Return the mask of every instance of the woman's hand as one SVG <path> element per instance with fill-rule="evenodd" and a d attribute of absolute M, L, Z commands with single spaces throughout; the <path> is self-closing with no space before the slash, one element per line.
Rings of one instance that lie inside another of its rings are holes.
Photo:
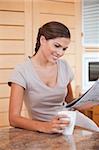
<path fill-rule="evenodd" d="M 62 133 L 64 131 L 65 127 L 69 125 L 70 121 L 70 119 L 65 115 L 66 116 L 62 115 L 58 117 L 59 116 L 57 116 L 50 121 L 48 122 L 43 122 L 40 129 L 39 130 L 40 132 L 51 133 Z"/>

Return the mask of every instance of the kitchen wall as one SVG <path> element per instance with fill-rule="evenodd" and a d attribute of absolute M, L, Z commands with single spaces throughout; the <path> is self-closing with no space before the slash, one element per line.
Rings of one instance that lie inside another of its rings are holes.
<path fill-rule="evenodd" d="M 7 126 L 9 125 L 8 118 L 8 109 L 9 101 L 10 89 L 7 84 L 8 80 L 15 65 L 23 61 L 23 59 L 27 57 L 28 55 L 32 55 L 35 43 L 37 31 L 40 26 L 46 22 L 51 21 L 60 21 L 70 28 L 72 38 L 71 39 L 71 44 L 64 57 L 69 63 L 71 66 L 75 75 L 75 77 L 73 83 L 72 82 L 74 94 L 75 94 L 75 89 L 80 88 L 81 86 L 81 58 L 82 54 L 81 39 L 81 0 L 13 0 L 15 1 L 9 0 L 0 0 L 0 126 Z M 22 113 L 23 115 L 27 115 L 27 113 L 24 105 Z"/>

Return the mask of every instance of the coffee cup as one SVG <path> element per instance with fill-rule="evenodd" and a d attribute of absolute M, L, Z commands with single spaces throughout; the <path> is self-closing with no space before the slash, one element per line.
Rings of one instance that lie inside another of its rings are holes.
<path fill-rule="evenodd" d="M 65 116 L 66 114 L 66 119 L 65 117 L 62 119 L 66 120 L 64 119 L 68 120 L 69 118 L 70 122 L 69 125 L 65 127 L 64 131 L 63 132 L 64 135 L 72 135 L 74 130 L 76 118 L 76 112 L 74 111 L 62 110 L 64 111 L 59 111 L 58 114 L 58 116 L 63 116 L 61 115 Z"/>

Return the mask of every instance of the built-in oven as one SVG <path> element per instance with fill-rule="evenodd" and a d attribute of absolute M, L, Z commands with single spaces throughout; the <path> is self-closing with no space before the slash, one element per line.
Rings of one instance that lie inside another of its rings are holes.
<path fill-rule="evenodd" d="M 99 52 L 85 52 L 87 53 L 83 54 L 82 67 L 82 91 L 84 92 L 90 88 L 99 77 Z"/>

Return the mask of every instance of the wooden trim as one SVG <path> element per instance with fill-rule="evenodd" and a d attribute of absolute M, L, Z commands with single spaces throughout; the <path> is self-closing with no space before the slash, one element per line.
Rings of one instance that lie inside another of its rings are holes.
<path fill-rule="evenodd" d="M 31 56 L 32 54 L 32 50 L 33 44 L 32 45 L 33 42 L 33 38 L 32 40 L 33 33 L 32 35 L 33 32 L 32 27 L 33 29 L 33 25 L 32 20 L 33 20 L 32 13 L 32 0 L 27 0 L 29 1 L 25 0 L 25 56 Z"/>

